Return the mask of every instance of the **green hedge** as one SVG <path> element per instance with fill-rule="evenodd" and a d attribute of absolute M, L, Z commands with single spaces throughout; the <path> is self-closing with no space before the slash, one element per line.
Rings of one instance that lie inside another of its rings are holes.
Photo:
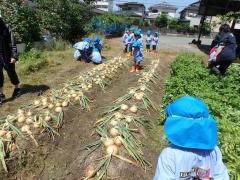
<path fill-rule="evenodd" d="M 208 106 L 218 125 L 219 145 L 223 154 L 223 159 L 231 175 L 231 179 L 240 179 L 240 107 L 239 109 L 240 101 L 240 66 L 236 65 L 232 65 L 223 79 L 220 79 L 213 75 L 209 75 L 208 71 L 203 63 L 203 58 L 192 54 L 182 54 L 177 57 L 176 61 L 172 63 L 171 70 L 171 75 L 166 83 L 166 92 L 163 100 L 163 104 L 161 116 L 161 122 L 163 122 L 165 118 L 164 109 L 166 105 L 177 98 L 185 95 L 189 95 L 197 97 L 203 100 Z"/>

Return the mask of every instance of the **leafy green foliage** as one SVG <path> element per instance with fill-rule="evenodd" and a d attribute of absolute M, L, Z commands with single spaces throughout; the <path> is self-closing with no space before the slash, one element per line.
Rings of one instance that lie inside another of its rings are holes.
<path fill-rule="evenodd" d="M 37 17 L 33 8 L 22 2 L 22 0 L 0 0 L 0 4 L 1 4 L 0 8 L 1 16 L 2 14 L 4 20 L 9 24 L 13 31 L 17 42 L 33 42 L 31 41 L 39 40 L 40 34 L 40 28 L 38 22 Z"/>
<path fill-rule="evenodd" d="M 240 85 L 239 87 L 240 79 L 240 66 L 236 65 L 232 65 L 223 79 L 220 79 L 213 75 L 209 75 L 208 71 L 202 61 L 202 58 L 193 54 L 183 54 L 178 56 L 176 60 L 172 65 L 171 76 L 166 83 L 166 94 L 164 98 L 162 110 L 164 110 L 165 106 L 177 98 L 185 95 L 189 95 L 197 97 L 203 100 L 209 108 L 211 113 L 217 122 L 218 126 L 219 144 L 223 154 L 223 159 L 229 170 L 232 178 L 233 179 L 240 176 L 240 112 L 239 108 L 240 100 Z M 165 114 L 161 112 L 161 121 L 164 121 Z"/>
<path fill-rule="evenodd" d="M 19 59 L 19 63 L 23 65 L 22 67 L 21 65 L 20 73 L 28 75 L 29 74 L 37 71 L 41 69 L 47 65 L 48 63 L 46 59 L 41 51 L 35 49 L 31 49 L 31 50 L 25 53 L 20 54 Z"/>
<path fill-rule="evenodd" d="M 167 27 L 168 26 L 168 22 L 169 20 L 167 15 L 165 14 L 161 14 L 161 15 L 157 17 L 154 23 L 156 27 L 163 28 L 163 27 Z"/>

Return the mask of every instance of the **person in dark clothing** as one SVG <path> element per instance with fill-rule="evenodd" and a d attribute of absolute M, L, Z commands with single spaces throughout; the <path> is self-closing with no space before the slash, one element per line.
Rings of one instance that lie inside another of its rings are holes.
<path fill-rule="evenodd" d="M 3 69 L 5 69 L 9 77 L 12 84 L 16 86 L 12 95 L 13 98 L 20 96 L 20 90 L 19 85 L 20 83 L 17 75 L 15 69 L 15 64 L 17 60 L 17 49 L 13 36 L 11 29 L 6 25 L 4 21 L 0 17 L 0 104 L 5 100 L 5 96 L 3 92 L 4 78 Z"/>
<path fill-rule="evenodd" d="M 217 51 L 214 57 L 213 56 L 213 60 L 209 65 L 210 71 L 217 75 L 222 76 L 224 75 L 227 69 L 232 63 L 235 59 L 236 61 L 236 50 L 237 46 L 235 37 L 234 36 L 230 31 L 230 26 L 227 24 L 223 24 L 219 29 L 220 35 L 221 33 L 221 38 L 219 42 L 219 46 Z"/>

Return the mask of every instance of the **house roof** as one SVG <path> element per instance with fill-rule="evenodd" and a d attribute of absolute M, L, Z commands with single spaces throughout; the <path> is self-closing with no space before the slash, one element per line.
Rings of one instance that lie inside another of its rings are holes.
<path fill-rule="evenodd" d="M 177 10 L 177 7 L 173 5 L 166 3 L 168 2 L 164 2 L 162 3 L 156 4 L 152 6 L 149 7 L 149 10 L 152 10 L 156 8 L 160 8 L 158 7 L 165 9 Z"/>
<path fill-rule="evenodd" d="M 198 12 L 199 10 L 200 5 L 200 1 L 196 1 L 198 2 L 195 2 L 189 5 L 180 12 L 181 13 L 185 12 L 186 11 L 194 11 Z"/>
<path fill-rule="evenodd" d="M 240 0 L 201 0 L 199 10 L 199 14 L 201 15 L 214 16 L 220 14 L 226 14 L 227 12 L 234 11 L 240 11 Z"/>
<path fill-rule="evenodd" d="M 119 4 L 115 4 L 120 7 L 131 5 L 135 5 L 140 6 L 145 8 L 145 5 L 141 3 L 135 2 L 126 2 L 128 3 Z"/>

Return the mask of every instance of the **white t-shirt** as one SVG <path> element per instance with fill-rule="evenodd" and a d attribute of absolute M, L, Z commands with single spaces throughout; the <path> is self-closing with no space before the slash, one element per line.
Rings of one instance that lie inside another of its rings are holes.
<path fill-rule="evenodd" d="M 203 180 L 212 180 L 210 179 L 219 180 L 229 180 L 228 172 L 222 161 L 222 154 L 217 146 L 214 150 L 206 150 L 190 149 L 178 147 L 174 145 L 170 145 L 170 146 L 164 149 L 160 155 L 158 161 L 156 172 L 153 180 L 192 180 L 197 177 Z"/>

